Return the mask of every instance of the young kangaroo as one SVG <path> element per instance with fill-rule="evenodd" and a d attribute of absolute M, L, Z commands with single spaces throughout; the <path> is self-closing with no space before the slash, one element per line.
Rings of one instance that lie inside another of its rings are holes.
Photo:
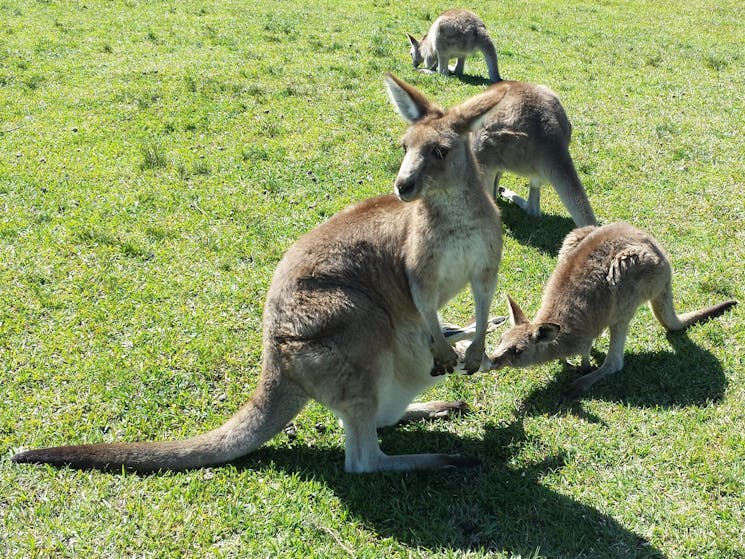
<path fill-rule="evenodd" d="M 470 130 L 493 103 L 468 102 L 445 112 L 409 85 L 391 75 L 384 77 L 389 95 L 399 112 L 411 123 L 403 139 L 406 152 L 394 186 L 397 196 L 380 196 L 349 207 L 297 240 L 289 249 L 277 266 L 265 303 L 263 319 L 263 354 L 261 379 L 249 402 L 221 427 L 182 441 L 99 444 L 57 447 L 24 452 L 12 457 L 15 462 L 46 463 L 84 468 L 117 469 L 123 467 L 139 471 L 177 470 L 227 462 L 251 452 L 283 429 L 311 398 L 329 407 L 342 420 L 345 431 L 345 469 L 349 472 L 426 469 L 472 465 L 474 461 L 457 455 L 423 454 L 388 456 L 379 447 L 376 428 L 423 415 L 435 416 L 460 404 L 449 402 L 410 403 L 417 395 L 443 378 L 435 373 L 448 371 L 458 364 L 458 355 L 446 340 L 438 321 L 437 310 L 469 283 L 475 296 L 476 324 L 472 344 L 465 353 L 462 369 L 470 373 L 482 367 L 489 308 L 494 292 L 502 243 L 498 210 L 481 185 L 478 169 L 469 147 Z"/>
<path fill-rule="evenodd" d="M 622 368 L 624 347 L 630 321 L 641 304 L 648 300 L 656 319 L 669 331 L 682 330 L 693 324 L 719 315 L 737 303 L 731 300 L 706 308 L 679 315 L 674 311 L 671 283 L 671 267 L 666 253 L 651 236 L 625 223 L 616 223 L 600 227 L 586 227 L 574 230 L 566 237 L 559 254 L 557 265 L 544 290 L 541 306 L 533 322 L 528 320 L 518 305 L 508 297 L 512 328 L 505 332 L 491 359 L 495 369 L 507 366 L 523 367 L 580 354 L 582 358 L 582 369 L 590 369 L 589 355 L 593 342 L 607 326 L 610 332 L 609 348 L 603 364 L 596 370 L 579 378 L 570 387 L 570 393 L 579 394 L 598 381 Z"/>
<path fill-rule="evenodd" d="M 457 62 L 453 72 L 459 75 L 463 74 L 465 58 L 478 49 L 485 57 L 491 82 L 495 83 L 501 80 L 499 73 L 496 49 L 490 39 L 483 21 L 475 13 L 461 9 L 451 9 L 441 14 L 434 22 L 428 31 L 420 41 L 411 35 L 407 33 L 411 46 L 411 56 L 415 69 L 423 63 L 427 72 L 436 69 L 440 74 L 448 76 L 450 71 L 448 66 L 450 58 L 457 58 Z"/>
<path fill-rule="evenodd" d="M 472 145 L 475 156 L 483 171 L 485 188 L 493 192 L 495 199 L 499 191 L 501 196 L 515 203 L 530 215 L 540 216 L 540 189 L 542 184 L 551 183 L 577 226 L 596 225 L 596 219 L 569 152 L 572 127 L 556 94 L 544 86 L 512 81 L 503 81 L 490 87 L 488 91 L 503 99 L 487 116 L 482 127 L 475 131 Z M 510 171 L 530 178 L 530 188 L 527 201 L 508 189 L 499 189 L 499 181 L 503 171 Z"/>

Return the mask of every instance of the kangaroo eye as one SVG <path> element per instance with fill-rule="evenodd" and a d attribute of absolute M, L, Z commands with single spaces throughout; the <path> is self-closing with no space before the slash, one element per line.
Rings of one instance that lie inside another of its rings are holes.
<path fill-rule="evenodd" d="M 524 350 L 520 348 L 513 348 L 512 351 L 513 355 L 517 357 L 521 355 L 522 354 Z"/>
<path fill-rule="evenodd" d="M 449 151 L 449 149 L 443 146 L 435 146 L 432 151 L 433 155 L 437 158 L 441 160 L 445 159 Z"/>

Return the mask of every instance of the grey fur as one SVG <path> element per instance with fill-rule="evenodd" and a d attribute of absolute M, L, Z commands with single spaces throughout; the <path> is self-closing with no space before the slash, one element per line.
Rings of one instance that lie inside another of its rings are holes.
<path fill-rule="evenodd" d="M 480 51 L 485 57 L 491 83 L 500 82 L 497 53 L 481 18 L 471 11 L 460 9 L 453 9 L 444 12 L 435 20 L 428 31 L 420 41 L 408 33 L 411 48 L 410 53 L 415 68 L 424 63 L 424 71 L 436 71 L 445 76 L 450 74 L 449 61 L 452 57 L 458 60 L 452 71 L 462 76 L 466 57 L 476 51 Z"/>
<path fill-rule="evenodd" d="M 501 101 L 486 116 L 481 127 L 475 131 L 472 144 L 474 153 L 483 173 L 485 188 L 497 197 L 498 192 L 505 198 L 515 203 L 530 215 L 540 216 L 540 186 L 546 183 L 552 184 L 577 226 L 596 225 L 596 219 L 584 188 L 577 174 L 569 149 L 572 127 L 557 95 L 545 86 L 512 81 L 503 81 L 487 89 Z M 530 192 L 527 200 L 507 189 L 499 189 L 500 177 L 505 170 L 530 178 Z"/>
<path fill-rule="evenodd" d="M 582 355 L 582 369 L 589 369 L 591 348 L 595 339 L 608 327 L 610 334 L 609 347 L 605 360 L 599 368 L 581 377 L 570 386 L 570 393 L 579 394 L 605 377 L 622 369 L 624 349 L 629 324 L 639 306 L 648 300 L 656 318 L 669 331 L 683 330 L 692 324 L 718 316 L 737 303 L 732 300 L 679 315 L 674 310 L 671 284 L 672 274 L 668 256 L 656 240 L 646 233 L 625 223 L 615 223 L 601 227 L 590 226 L 574 230 L 566 238 L 560 251 L 557 265 L 544 290 L 541 306 L 533 321 L 529 321 L 517 304 L 508 296 L 511 328 L 504 333 L 498 346 L 490 358 L 495 370 L 506 366 L 524 367 L 577 355 Z"/>

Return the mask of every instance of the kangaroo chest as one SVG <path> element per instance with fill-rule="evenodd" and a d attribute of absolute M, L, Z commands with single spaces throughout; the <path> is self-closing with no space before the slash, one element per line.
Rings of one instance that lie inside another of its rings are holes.
<path fill-rule="evenodd" d="M 477 223 L 472 227 L 467 218 L 462 223 L 448 227 L 440 227 L 437 233 L 421 246 L 421 260 L 424 264 L 421 268 L 421 275 L 436 288 L 439 295 L 438 303 L 442 305 L 462 290 L 473 278 L 489 268 L 496 268 L 500 254 L 499 223 Z"/>

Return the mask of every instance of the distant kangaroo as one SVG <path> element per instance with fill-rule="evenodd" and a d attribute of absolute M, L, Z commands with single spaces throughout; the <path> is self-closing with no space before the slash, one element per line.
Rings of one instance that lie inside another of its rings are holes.
<path fill-rule="evenodd" d="M 669 331 L 683 330 L 693 323 L 704 321 L 721 314 L 737 303 L 731 300 L 707 308 L 678 315 L 674 310 L 671 283 L 671 267 L 666 253 L 651 236 L 625 223 L 615 223 L 606 226 L 577 228 L 567 236 L 560 251 L 557 265 L 544 290 L 541 306 L 533 322 L 528 320 L 518 305 L 508 297 L 511 329 L 505 332 L 491 359 L 493 368 L 510 367 L 525 367 L 579 354 L 582 358 L 582 369 L 587 370 L 590 366 L 589 355 L 593 342 L 607 326 L 610 332 L 609 348 L 603 364 L 596 370 L 579 378 L 570 387 L 570 393 L 579 394 L 603 378 L 622 369 L 625 342 L 630 321 L 641 304 L 648 300 L 656 319 Z"/>
<path fill-rule="evenodd" d="M 137 471 L 180 470 L 227 462 L 248 454 L 280 432 L 311 398 L 329 407 L 343 422 L 345 433 L 345 469 L 349 472 L 426 469 L 473 465 L 474 460 L 457 455 L 435 454 L 386 455 L 380 450 L 376 428 L 421 415 L 435 416 L 462 406 L 460 402 L 410 403 L 417 395 L 440 380 L 459 363 L 459 356 L 447 341 L 438 320 L 437 310 L 470 283 L 475 300 L 476 325 L 461 368 L 470 374 L 483 366 L 485 335 L 489 326 L 488 313 L 495 288 L 502 244 L 499 212 L 480 182 L 479 171 L 469 147 L 470 131 L 495 101 L 476 98 L 445 112 L 406 83 L 387 73 L 385 80 L 389 97 L 402 116 L 411 123 L 402 140 L 406 151 L 395 184 L 395 194 L 367 200 L 343 210 L 299 239 L 288 250 L 277 267 L 265 303 L 263 319 L 263 357 L 261 378 L 249 402 L 222 426 L 189 439 L 177 441 L 78 445 L 32 450 L 15 455 L 12 461 L 117 470 L 123 467 Z"/>
<path fill-rule="evenodd" d="M 532 216 L 540 216 L 540 189 L 542 184 L 551 183 L 577 226 L 596 225 L 596 219 L 569 152 L 572 127 L 556 94 L 544 86 L 512 81 L 502 81 L 486 90 L 501 100 L 487 116 L 482 126 L 474 132 L 472 147 L 477 160 L 483 171 L 485 186 L 496 198 L 498 194 L 515 203 Z M 505 170 L 530 178 L 530 189 L 527 201 L 512 191 L 499 188 L 500 177 Z"/>
<path fill-rule="evenodd" d="M 457 57 L 457 63 L 453 70 L 455 74 L 462 75 L 464 70 L 465 58 L 476 50 L 480 51 L 485 57 L 491 82 L 495 83 L 501 80 L 498 69 L 497 52 L 487 32 L 484 22 L 473 12 L 461 9 L 451 9 L 443 13 L 436 19 L 422 39 L 419 40 L 407 33 L 411 46 L 411 56 L 415 68 L 424 63 L 425 71 L 431 71 L 436 68 L 439 73 L 445 76 L 449 75 L 449 60 Z"/>

